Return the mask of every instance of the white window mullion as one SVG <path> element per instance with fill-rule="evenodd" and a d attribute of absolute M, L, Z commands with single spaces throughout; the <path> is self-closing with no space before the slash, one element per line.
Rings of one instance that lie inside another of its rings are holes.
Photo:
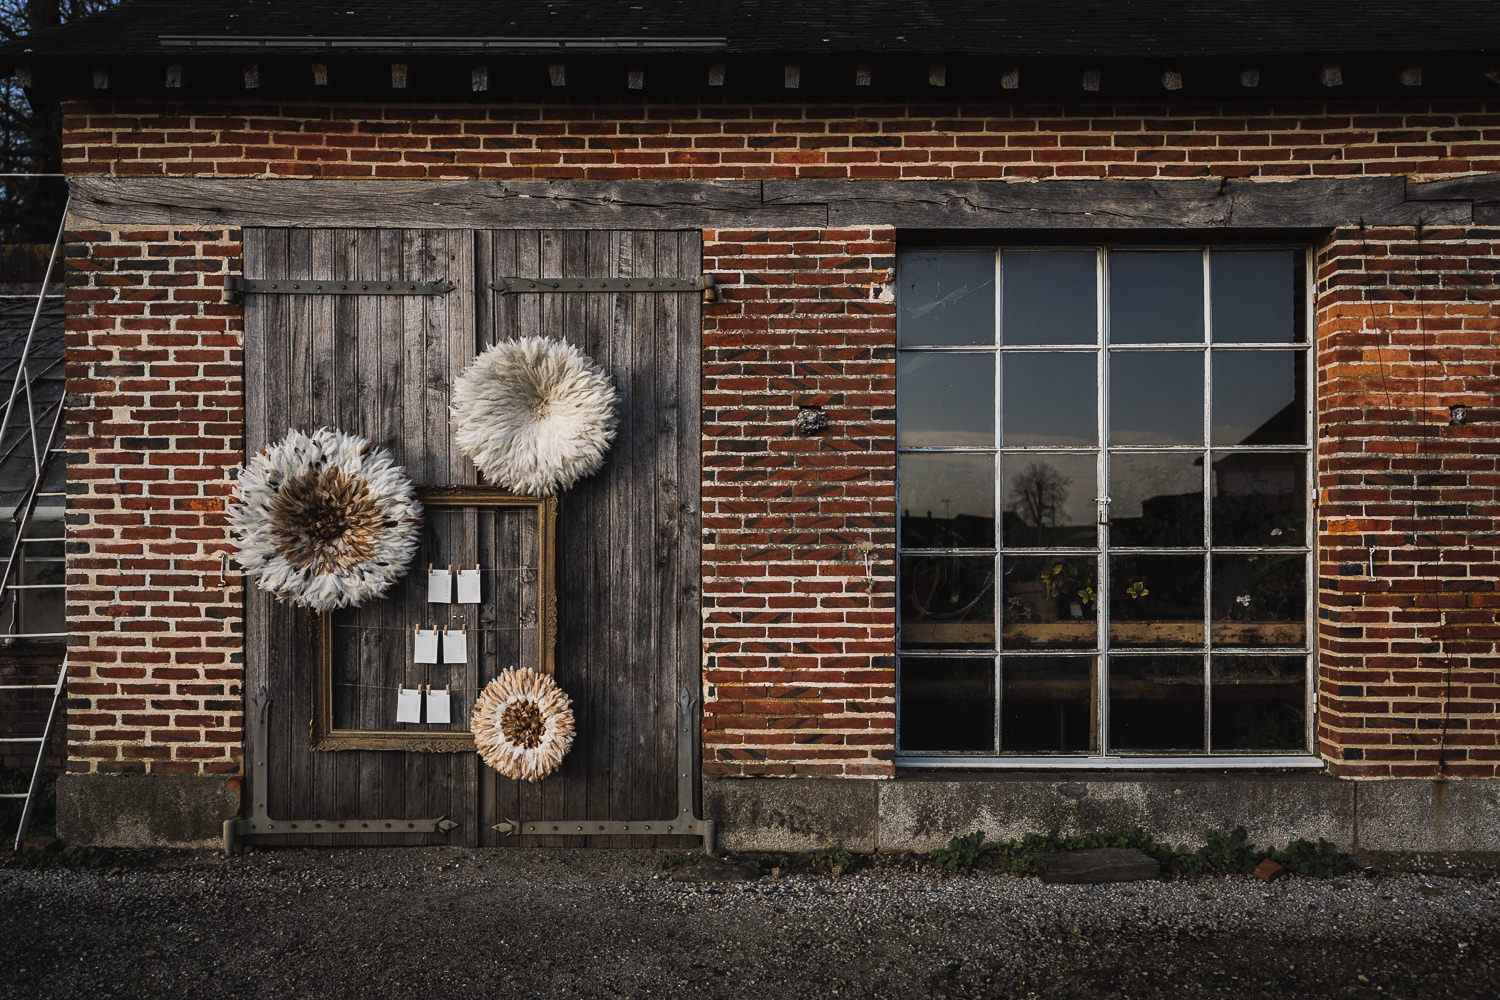
<path fill-rule="evenodd" d="M 1101 755 L 1109 754 L 1109 605 L 1110 583 L 1108 558 L 1109 546 L 1109 516 L 1096 517 L 1096 605 L 1095 697 L 1098 708 L 1094 722 L 1096 726 L 1096 752 Z M 1097 386 L 1097 453 L 1096 460 L 1097 492 L 1096 509 L 1107 513 L 1110 482 L 1108 420 L 1110 383 L 1108 365 L 1108 283 L 1107 250 L 1101 246 L 1097 251 L 1096 309 L 1097 313 L 1096 376 Z"/>

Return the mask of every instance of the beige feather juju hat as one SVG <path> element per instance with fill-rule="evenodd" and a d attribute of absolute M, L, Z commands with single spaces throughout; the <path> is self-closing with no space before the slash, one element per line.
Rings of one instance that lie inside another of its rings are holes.
<path fill-rule="evenodd" d="M 479 754 L 486 764 L 506 777 L 527 781 L 537 781 L 557 770 L 574 740 L 574 717 L 570 698 L 556 684 L 553 678 L 529 668 L 504 670 L 483 689 L 472 710 L 471 727 Z"/>
<path fill-rule="evenodd" d="M 599 470 L 616 433 L 617 393 L 601 366 L 568 343 L 543 337 L 524 337 L 497 343 L 476 357 L 455 380 L 453 388 L 454 441 L 491 483 L 513 492 L 536 496 L 551 496 Z"/>
<path fill-rule="evenodd" d="M 290 603 L 320 611 L 360 605 L 386 592 L 405 572 L 418 546 L 422 509 L 410 479 L 385 450 L 360 437 L 324 427 L 309 435 L 293 430 L 248 462 L 236 481 L 228 510 L 230 530 L 238 545 L 238 560 L 261 588 Z"/>

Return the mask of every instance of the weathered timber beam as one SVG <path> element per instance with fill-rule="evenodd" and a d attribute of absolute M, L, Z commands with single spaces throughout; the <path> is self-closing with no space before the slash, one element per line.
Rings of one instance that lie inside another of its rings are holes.
<path fill-rule="evenodd" d="M 1407 185 L 1407 197 L 1412 200 L 1500 202 L 1500 174 L 1478 174 L 1431 181 L 1411 183 Z"/>
<path fill-rule="evenodd" d="M 1353 224 L 1387 224 L 1462 225 L 1472 221 L 1468 204 L 1408 203 L 1403 178 L 1324 178 L 1283 181 L 1146 180 L 1025 182 L 827 181 L 766 181 L 766 203 L 827 205 L 830 225 L 884 224 L 907 228 L 1106 229 L 1318 229 Z"/>
<path fill-rule="evenodd" d="M 1287 181 L 1145 180 L 1021 182 L 989 181 L 544 182 L 540 181 L 79 178 L 72 180 L 74 215 L 104 224 L 447 227 L 649 228 L 790 227 L 830 225 L 880 225 L 926 229 L 1103 230 L 1324 229 L 1348 225 L 1467 225 L 1474 220 L 1473 201 L 1500 201 L 1500 177 L 1474 178 L 1472 187 L 1442 189 L 1443 182 L 1408 186 L 1402 177 L 1382 178 L 1307 178 Z"/>
<path fill-rule="evenodd" d="M 622 228 L 707 228 L 755 224 L 799 227 L 824 225 L 827 207 L 806 205 L 766 206 L 761 199 L 761 182 L 559 182 L 188 179 L 142 178 L 74 178 L 71 213 L 103 224 L 222 225 L 309 227 L 541 227 L 565 229 Z"/>

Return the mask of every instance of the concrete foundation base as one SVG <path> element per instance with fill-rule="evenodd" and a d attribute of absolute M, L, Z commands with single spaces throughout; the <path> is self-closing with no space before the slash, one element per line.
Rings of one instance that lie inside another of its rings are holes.
<path fill-rule="evenodd" d="M 719 779 L 704 782 L 705 817 L 719 821 L 719 844 L 731 850 L 806 851 L 837 843 L 853 851 L 925 851 L 944 846 L 954 837 L 980 830 L 993 839 L 1010 839 L 1056 826 L 1067 832 L 1141 828 L 1162 843 L 1193 845 L 1202 843 L 1205 832 L 1245 827 L 1252 842 L 1267 847 L 1298 839 L 1326 839 L 1346 850 L 1472 852 L 1500 852 L 1500 781 L 1344 780 L 1318 774 L 1182 774 L 1076 775 L 1048 774 L 903 777 L 888 781 L 800 779 Z"/>
<path fill-rule="evenodd" d="M 240 795 L 225 778 L 187 776 L 105 775 L 65 775 L 59 776 L 57 787 L 57 829 L 59 837 L 71 844 L 114 847 L 169 847 L 212 848 L 222 845 L 222 822 L 239 814 Z"/>

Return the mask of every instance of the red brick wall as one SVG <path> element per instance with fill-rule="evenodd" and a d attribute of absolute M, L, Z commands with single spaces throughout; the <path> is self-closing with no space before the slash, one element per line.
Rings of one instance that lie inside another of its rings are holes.
<path fill-rule="evenodd" d="M 243 418 L 240 308 L 224 300 L 225 277 L 239 271 L 240 241 L 238 230 L 80 230 L 68 233 L 66 335 L 69 470 L 67 579 L 70 640 L 68 743 L 71 772 L 238 773 L 243 739 L 241 631 L 243 596 L 236 573 L 221 585 L 219 552 L 227 548 L 222 507 L 230 470 L 241 462 Z"/>
<path fill-rule="evenodd" d="M 1006 106 L 912 105 L 807 107 L 795 105 L 677 107 L 638 105 L 604 107 L 392 108 L 314 105 L 206 106 L 75 104 L 66 109 L 64 169 L 70 174 L 553 179 L 927 178 L 1266 177 L 1366 174 L 1447 174 L 1500 170 L 1500 112 L 1472 103 L 1431 104 L 1411 102 L 1382 105 L 1309 103 L 1248 109 L 1216 106 Z"/>
<path fill-rule="evenodd" d="M 894 753 L 895 313 L 888 283 L 894 266 L 895 234 L 891 229 L 856 228 L 813 230 L 730 230 L 705 233 L 704 268 L 721 282 L 725 302 L 704 308 L 703 450 L 705 774 L 882 776 L 892 774 Z M 820 433 L 800 434 L 794 424 L 802 407 L 820 407 L 830 425 Z"/>
<path fill-rule="evenodd" d="M 1259 107 L 796 106 L 485 108 L 113 105 L 100 102 L 67 107 L 65 168 L 74 175 L 567 179 L 948 178 L 975 179 L 1285 177 L 1355 174 L 1435 177 L 1500 169 L 1500 112 L 1478 103 L 1326 103 Z M 890 774 L 892 753 L 893 313 L 881 294 L 895 246 L 890 229 L 707 232 L 704 267 L 728 286 L 726 303 L 704 309 L 705 770 L 712 774 Z M 1494 232 L 1340 232 L 1319 248 L 1320 746 L 1338 772 L 1353 775 L 1496 775 L 1500 690 L 1495 663 L 1496 545 Z M 209 586 L 224 539 L 218 505 L 240 442 L 238 312 L 218 292 L 239 251 L 234 232 L 76 233 L 69 325 L 75 456 L 69 576 L 75 645 L 72 764 L 80 769 L 233 770 L 239 746 L 239 590 Z M 832 424 L 821 436 L 799 437 L 791 428 L 799 405 L 824 405 Z M 1470 427 L 1448 427 L 1447 405 L 1471 403 Z M 862 542 L 874 546 L 866 580 Z"/>
<path fill-rule="evenodd" d="M 1500 445 L 1494 430 L 1500 415 L 1500 230 L 1340 230 L 1318 249 L 1319 497 L 1319 747 L 1340 774 L 1366 776 L 1495 776 L 1500 773 L 1500 680 L 1496 644 L 1500 637 Z M 1468 424 L 1450 425 L 1450 405 L 1468 406 Z"/>

